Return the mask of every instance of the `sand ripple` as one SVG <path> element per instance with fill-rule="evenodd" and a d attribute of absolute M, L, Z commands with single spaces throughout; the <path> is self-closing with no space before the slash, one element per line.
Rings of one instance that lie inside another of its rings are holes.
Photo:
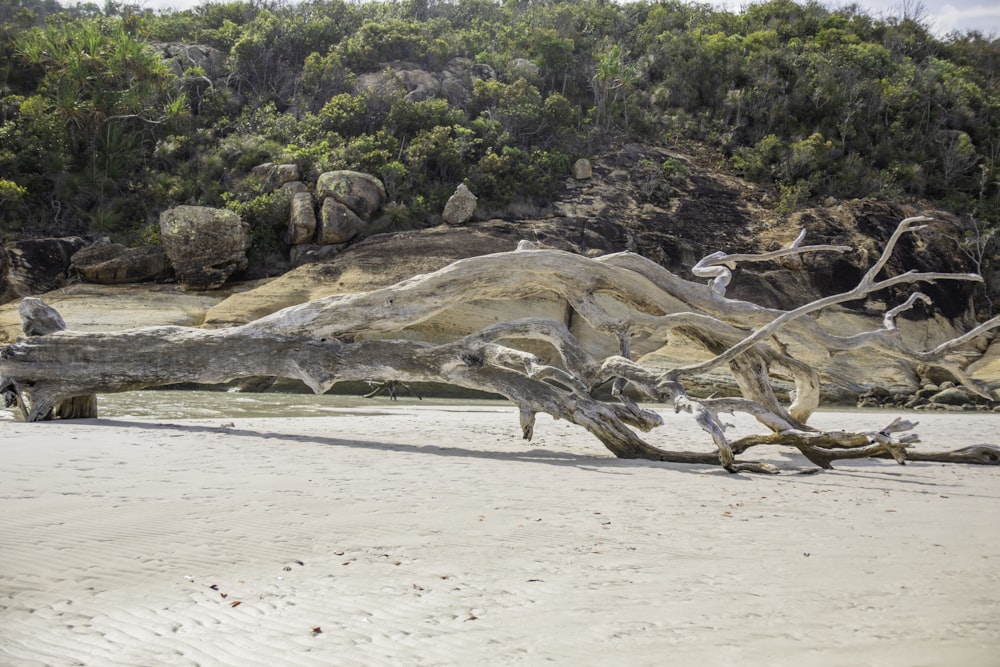
<path fill-rule="evenodd" d="M 1000 650 L 1000 529 L 1000 471 L 990 468 L 860 461 L 817 476 L 762 477 L 726 474 L 714 468 L 612 460 L 590 435 L 571 425 L 540 417 L 534 443 L 522 442 L 513 410 L 483 407 L 468 411 L 394 406 L 383 414 L 325 418 L 146 421 L 105 420 L 55 424 L 4 423 L 0 477 L 0 665 L 180 666 L 565 664 L 938 665 L 995 666 Z M 926 416 L 929 439 L 989 442 L 1000 424 L 995 416 Z M 674 438 L 706 448 L 696 429 L 679 421 L 668 429 Z M 792 453 L 768 453 L 780 465 L 806 465 Z M 889 419 L 859 412 L 850 421 Z"/>

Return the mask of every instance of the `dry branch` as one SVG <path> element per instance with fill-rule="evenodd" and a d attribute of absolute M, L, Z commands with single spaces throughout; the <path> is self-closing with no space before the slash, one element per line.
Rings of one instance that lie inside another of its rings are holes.
<path fill-rule="evenodd" d="M 522 244 L 517 251 L 460 260 L 440 270 L 369 292 L 333 296 L 291 307 L 241 326 L 215 330 L 180 327 L 155 327 L 107 333 L 68 332 L 57 313 L 37 299 L 24 299 L 21 310 L 26 337 L 0 351 L 0 391 L 21 405 L 26 420 L 96 415 L 93 395 L 181 383 L 221 383 L 248 376 L 270 375 L 299 379 L 319 394 L 341 381 L 388 377 L 394 388 L 408 382 L 440 382 L 503 395 L 518 406 L 522 437 L 531 440 L 539 411 L 589 429 L 616 456 L 692 463 L 717 462 L 729 471 L 775 472 L 772 466 L 735 459 L 750 447 L 764 444 L 793 446 L 822 468 L 841 458 L 890 455 L 902 463 L 916 437 L 908 432 L 915 424 L 895 423 L 876 433 L 819 432 L 806 424 L 819 402 L 820 382 L 815 369 L 791 356 L 776 336 L 789 334 L 830 351 L 870 346 L 896 357 L 943 365 L 965 380 L 961 361 L 953 360 L 978 336 L 1000 326 L 999 317 L 930 350 L 908 350 L 899 340 L 894 317 L 924 296 L 917 293 L 887 314 L 883 329 L 846 338 L 831 335 L 807 315 L 832 305 L 858 299 L 891 285 L 948 279 L 979 280 L 974 274 L 912 273 L 876 280 L 901 234 L 914 231 L 924 218 L 904 219 L 874 266 L 854 289 L 785 312 L 726 298 L 718 288 L 684 280 L 640 256 L 625 252 L 596 259 Z M 559 295 L 586 322 L 618 344 L 620 355 L 595 360 L 563 323 L 545 319 L 525 319 L 498 323 L 448 343 L 435 345 L 407 340 L 373 340 L 431 319 L 457 302 L 528 298 L 543 293 Z M 626 390 L 691 415 L 718 450 L 711 455 L 670 451 L 645 441 L 635 431 L 650 432 L 664 425 L 658 413 L 638 405 Z M 677 331 L 716 355 L 708 362 L 663 370 L 651 369 L 630 359 L 634 338 L 665 335 Z M 742 399 L 699 399 L 686 394 L 683 379 L 725 364 L 743 392 Z M 710 255 L 698 270 L 810 252 L 847 250 L 841 246 L 800 246 L 802 235 L 788 248 L 761 255 Z M 769 432 L 730 443 L 720 412 L 748 412 Z M 790 405 L 782 404 L 772 386 L 772 375 L 793 378 L 797 394 Z M 550 350 L 546 362 L 524 349 L 526 340 Z M 595 389 L 611 382 L 613 401 L 595 399 Z M 989 462 L 989 455 L 979 451 L 950 459 Z"/>
<path fill-rule="evenodd" d="M 796 239 L 786 248 L 759 254 L 729 254 L 722 251 L 718 251 L 703 258 L 691 269 L 693 275 L 704 278 L 711 278 L 710 286 L 713 291 L 723 297 L 732 277 L 732 272 L 738 263 L 771 261 L 790 256 L 796 256 L 809 252 L 848 252 L 854 249 L 849 246 L 824 245 L 806 246 L 800 246 L 806 235 L 807 229 L 802 229 Z"/>

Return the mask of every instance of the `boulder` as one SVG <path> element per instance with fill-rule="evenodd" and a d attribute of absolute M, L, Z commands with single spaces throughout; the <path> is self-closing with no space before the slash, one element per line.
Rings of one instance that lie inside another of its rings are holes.
<path fill-rule="evenodd" d="M 249 227 L 237 214 L 229 210 L 195 206 L 179 206 L 163 212 L 160 217 L 161 238 L 166 252 L 181 284 L 186 288 L 200 290 L 215 289 L 221 286 L 232 274 L 247 268 L 246 252 L 250 244 Z"/>
<path fill-rule="evenodd" d="M 309 192 L 310 188 L 305 182 L 296 180 L 290 182 L 284 183 L 279 190 L 281 193 L 286 194 L 289 198 L 295 194 L 302 192 Z"/>
<path fill-rule="evenodd" d="M 363 218 L 367 218 L 377 211 L 385 204 L 387 197 L 385 187 L 379 179 L 371 175 L 359 172 L 347 170 L 325 172 L 318 177 L 316 185 L 316 195 L 318 199 L 331 198 L 351 209 L 354 213 Z"/>
<path fill-rule="evenodd" d="M 593 174 L 591 162 L 585 158 L 580 158 L 574 163 L 573 170 L 573 178 L 579 180 L 586 180 L 591 178 Z"/>
<path fill-rule="evenodd" d="M 161 245 L 156 245 L 132 248 L 119 244 L 105 241 L 93 244 L 82 249 L 73 255 L 69 270 L 71 275 L 78 277 L 85 282 L 99 284 L 122 284 L 161 281 L 172 277 L 173 272 L 170 261 Z"/>
<path fill-rule="evenodd" d="M 461 59 L 457 58 L 452 61 L 453 64 L 466 65 L 470 71 L 473 78 L 485 80 L 495 80 L 497 77 L 496 71 L 490 65 L 483 63 L 476 63 L 467 59 Z"/>
<path fill-rule="evenodd" d="M 399 96 L 404 96 L 409 92 L 395 70 L 387 66 L 380 71 L 362 73 L 357 76 L 355 82 L 355 90 L 356 94 L 373 97 L 379 99 L 394 99 Z"/>
<path fill-rule="evenodd" d="M 440 96 L 447 100 L 451 106 L 463 108 L 467 108 L 471 97 L 471 85 L 468 78 L 450 71 L 446 71 L 442 73 L 440 87 Z"/>
<path fill-rule="evenodd" d="M 460 184 L 453 195 L 447 201 L 442 215 L 444 222 L 450 225 L 460 225 L 469 221 L 472 217 L 475 211 L 477 203 L 477 198 L 464 184 Z"/>
<path fill-rule="evenodd" d="M 13 242 L 4 248 L 8 266 L 7 273 L 7 292 L 14 294 L 15 298 L 39 294 L 58 289 L 66 285 L 71 258 L 78 251 L 87 244 L 81 237 L 67 237 L 65 238 L 45 238 Z"/>
<path fill-rule="evenodd" d="M 931 403 L 955 406 L 960 406 L 971 402 L 973 397 L 963 388 L 953 386 L 942 390 L 930 397 L 929 400 Z"/>
<path fill-rule="evenodd" d="M 265 191 L 272 192 L 280 188 L 287 183 L 294 182 L 299 179 L 299 174 L 297 165 L 293 164 L 276 164 L 268 162 L 256 166 L 251 169 L 251 174 L 258 178 Z"/>
<path fill-rule="evenodd" d="M 925 399 L 929 399 L 942 390 L 936 385 L 925 385 L 916 391 L 914 395 L 918 398 Z"/>
<path fill-rule="evenodd" d="M 331 197 L 326 197 L 323 202 L 317 227 L 316 242 L 321 245 L 329 245 L 346 243 L 359 234 L 366 226 L 365 222 L 360 218 L 347 206 Z"/>
<path fill-rule="evenodd" d="M 408 91 L 404 99 L 409 102 L 416 102 L 430 99 L 436 96 L 440 90 L 441 86 L 437 77 L 427 71 L 419 69 L 400 69 L 396 71 Z"/>
<path fill-rule="evenodd" d="M 462 57 L 458 57 L 450 59 L 441 77 L 441 96 L 448 100 L 451 105 L 466 108 L 473 94 L 475 80 L 495 80 L 497 76 L 496 71 L 489 65 L 482 63 L 478 63 L 471 59 Z"/>
<path fill-rule="evenodd" d="M 540 75 L 540 70 L 539 66 L 530 60 L 523 58 L 515 58 L 510 62 L 508 67 L 510 78 L 517 78 L 522 77 L 530 81 L 538 80 Z"/>
<path fill-rule="evenodd" d="M 951 372 L 941 367 L 927 364 L 918 364 L 916 368 L 917 374 L 921 381 L 922 385 L 937 385 L 938 389 L 943 388 L 944 382 L 951 382 L 954 387 L 954 377 Z"/>
<path fill-rule="evenodd" d="M 441 90 L 441 74 L 429 72 L 418 67 L 415 63 L 404 61 L 394 61 L 386 64 L 382 71 L 362 74 L 356 79 L 356 89 L 361 93 L 379 96 L 392 96 L 400 92 L 408 102 L 420 102 L 437 96 Z"/>
<path fill-rule="evenodd" d="M 286 241 L 293 246 L 310 242 L 315 234 L 317 223 L 311 194 L 307 192 L 296 192 L 291 199 L 290 211 Z"/>
<path fill-rule="evenodd" d="M 164 63 L 176 77 L 184 77 L 189 70 L 200 67 L 206 77 L 211 81 L 218 81 L 224 79 L 228 73 L 227 64 L 227 53 L 206 45 L 180 43 L 176 42 L 149 42 L 150 47 L 159 54 Z"/>

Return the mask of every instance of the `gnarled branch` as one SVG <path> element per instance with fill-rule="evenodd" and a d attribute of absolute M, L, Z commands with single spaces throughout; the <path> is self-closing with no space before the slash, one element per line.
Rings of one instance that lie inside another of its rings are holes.
<path fill-rule="evenodd" d="M 900 358 L 940 363 L 964 379 L 961 361 L 952 360 L 976 338 L 1000 325 L 1000 317 L 929 350 L 909 350 L 899 341 L 894 320 L 924 295 L 916 294 L 887 313 L 883 329 L 842 338 L 829 333 L 806 315 L 896 284 L 944 279 L 979 280 L 972 274 L 910 273 L 875 280 L 900 236 L 925 218 L 904 219 L 876 264 L 854 289 L 785 312 L 731 299 L 705 285 L 686 281 L 644 258 L 627 252 L 595 259 L 521 244 L 517 251 L 464 259 L 435 272 L 368 292 L 338 295 L 293 306 L 241 326 L 215 330 L 180 327 L 156 327 L 104 333 L 67 332 L 57 313 L 36 299 L 25 299 L 21 309 L 26 337 L 0 351 L 0 389 L 8 399 L 20 401 L 26 420 L 97 414 L 93 395 L 180 383 L 221 383 L 248 376 L 267 375 L 300 379 L 318 394 L 343 381 L 390 377 L 394 383 L 440 382 L 503 395 L 517 405 L 522 436 L 531 440 L 539 411 L 576 423 L 593 433 L 615 456 L 685 462 L 715 461 L 730 471 L 774 472 L 773 466 L 736 459 L 754 445 L 792 445 L 823 468 L 840 458 L 888 455 L 903 463 L 911 453 L 913 423 L 895 423 L 876 433 L 823 432 L 806 425 L 819 403 L 819 377 L 815 369 L 791 355 L 777 335 L 792 336 L 835 352 L 866 345 Z M 595 359 L 562 322 L 537 318 L 500 322 L 442 344 L 383 338 L 431 319 L 458 302 L 526 298 L 544 293 L 561 297 L 580 318 L 617 345 L 619 355 Z M 691 415 L 717 449 L 712 455 L 673 451 L 642 439 L 636 431 L 655 434 L 665 424 L 658 413 L 637 403 L 632 394 Z M 675 331 L 702 345 L 714 357 L 707 362 L 668 369 L 651 368 L 630 358 L 641 336 L 663 337 Z M 744 394 L 741 399 L 697 398 L 685 392 L 684 378 L 726 364 Z M 719 414 L 734 411 L 750 413 L 769 432 L 731 442 Z M 799 246 L 802 236 L 789 248 L 760 256 L 724 255 L 712 260 L 726 263 L 787 256 L 813 250 L 844 250 L 839 246 Z M 795 380 L 795 399 L 785 406 L 774 391 L 772 372 Z M 612 401 L 597 399 L 596 388 L 611 382 Z M 527 343 L 548 350 L 543 362 Z M 966 456 L 986 463 L 990 457 L 979 451 Z"/>

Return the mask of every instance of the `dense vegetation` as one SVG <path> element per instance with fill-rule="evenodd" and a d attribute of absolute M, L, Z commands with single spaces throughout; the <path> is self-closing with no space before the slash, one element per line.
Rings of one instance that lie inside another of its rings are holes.
<path fill-rule="evenodd" d="M 1000 222 L 1000 40 L 975 33 L 935 37 L 917 16 L 873 18 L 855 5 L 835 9 L 783 0 L 755 4 L 737 14 L 671 0 L 660 2 L 485 0 L 365 2 L 310 0 L 294 5 L 260 0 L 204 4 L 190 11 L 156 13 L 112 0 L 64 9 L 50 0 L 0 0 L 0 227 L 7 238 L 26 233 L 103 233 L 131 242 L 154 239 L 159 211 L 183 203 L 233 207 L 254 225 L 258 245 L 277 242 L 266 231 L 276 203 L 248 170 L 262 162 L 295 162 L 306 178 L 334 168 L 358 169 L 381 176 L 392 198 L 392 224 L 401 227 L 426 225 L 459 182 L 465 182 L 493 212 L 543 206 L 574 160 L 628 140 L 709 147 L 734 171 L 774 189 L 777 205 L 790 209 L 827 196 L 925 200 L 969 214 L 986 231 Z M 423 99 L 400 85 L 358 85 L 392 61 L 408 61 L 407 69 L 464 72 L 469 85 Z M 223 77 L 193 62 L 176 72 L 160 56 L 161 43 L 205 44 L 221 52 Z"/>

